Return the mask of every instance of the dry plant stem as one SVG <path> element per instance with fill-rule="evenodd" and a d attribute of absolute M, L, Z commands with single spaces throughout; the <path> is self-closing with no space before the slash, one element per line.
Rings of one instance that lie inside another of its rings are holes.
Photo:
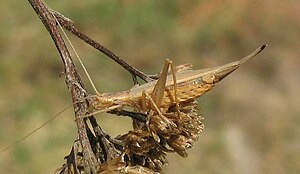
<path fill-rule="evenodd" d="M 73 102 L 75 102 L 79 99 L 87 96 L 85 89 L 84 91 L 84 86 L 72 60 L 69 52 L 62 38 L 56 25 L 56 22 L 52 15 L 52 14 L 49 10 L 41 0 L 28 0 L 50 34 L 56 46 L 61 58 L 64 65 L 65 73 L 66 76 L 65 79 L 66 84 L 71 93 Z M 78 130 L 79 139 L 81 143 L 83 150 L 83 157 L 88 168 L 89 169 L 86 170 L 96 174 L 99 168 L 99 164 L 92 150 L 88 137 L 84 120 L 78 116 L 85 114 L 87 110 L 88 106 L 88 102 L 84 101 L 74 105 L 75 115 L 77 122 L 76 122 Z"/>
<path fill-rule="evenodd" d="M 146 122 L 147 114 L 145 114 L 141 112 L 128 111 L 124 110 L 110 110 L 112 111 L 108 111 L 107 113 L 114 114 L 118 116 L 127 116 L 140 122 Z"/>
<path fill-rule="evenodd" d="M 113 53 L 113 52 L 106 48 L 102 45 L 85 34 L 79 31 L 72 20 L 53 10 L 52 11 L 52 12 L 58 20 L 61 25 L 66 29 L 76 36 L 84 41 L 110 58 L 120 65 L 128 71 L 133 75 L 133 80 L 136 82 L 135 76 L 137 76 L 144 80 L 145 82 L 149 82 L 153 80 L 153 79 L 139 70 L 132 66 L 126 62 L 121 58 Z"/>
<path fill-rule="evenodd" d="M 97 156 L 102 163 L 118 157 L 120 153 L 115 147 L 111 141 L 111 137 L 105 132 L 102 129 L 97 123 L 95 117 L 89 117 L 90 121 L 97 139 L 97 140 L 95 143 L 95 145 L 97 142 L 99 146 L 100 145 L 101 154 L 97 155 Z M 98 150 L 99 152 L 99 149 L 95 150 L 97 151 Z M 97 147 L 96 145 L 95 146 Z"/>

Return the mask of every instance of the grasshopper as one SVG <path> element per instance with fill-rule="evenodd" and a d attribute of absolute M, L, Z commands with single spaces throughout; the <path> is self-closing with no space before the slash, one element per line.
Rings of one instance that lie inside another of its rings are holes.
<path fill-rule="evenodd" d="M 178 104 L 187 101 L 192 100 L 201 96 L 211 89 L 225 77 L 235 70 L 241 65 L 254 57 L 262 51 L 267 45 L 265 44 L 255 50 L 254 52 L 238 61 L 215 67 L 197 70 L 191 70 L 191 65 L 188 64 L 180 65 L 175 68 L 171 61 L 167 59 L 162 72 L 158 80 L 151 81 L 142 85 L 134 87 L 126 91 L 111 93 L 99 93 L 95 86 L 86 69 L 70 40 L 57 20 L 55 16 L 54 17 L 73 50 L 85 72 L 96 94 L 97 95 L 92 95 L 90 101 L 91 105 L 90 109 L 92 113 L 88 114 L 82 117 L 87 117 L 97 113 L 104 112 L 116 109 L 120 109 L 125 106 L 129 106 L 139 111 L 144 111 L 148 108 L 154 109 L 160 113 L 159 111 L 167 109 L 174 105 L 175 105 L 178 111 Z M 172 72 L 168 74 L 170 66 Z"/>
<path fill-rule="evenodd" d="M 179 66 L 177 68 L 177 72 L 170 60 L 166 60 L 163 70 L 158 80 L 152 81 L 139 86 L 136 86 L 126 91 L 111 93 L 104 93 L 91 96 L 91 109 L 98 113 L 126 106 L 132 107 L 140 111 L 145 111 L 145 109 L 150 107 L 156 110 L 164 110 L 180 103 L 195 99 L 201 96 L 210 90 L 225 77 L 237 69 L 243 64 L 251 59 L 261 52 L 267 45 L 264 44 L 249 55 L 237 61 L 223 65 L 210 68 L 196 70 L 192 70 L 185 65 Z M 172 73 L 167 73 L 170 66 L 172 70 Z M 94 113 L 86 115 L 85 117 L 92 115 Z M 181 67 L 185 68 L 180 69 Z"/>
<path fill-rule="evenodd" d="M 131 90 L 114 93 L 106 93 L 95 96 L 92 107 L 102 110 L 102 108 L 107 109 L 117 107 L 130 106 L 139 111 L 146 112 L 148 116 L 147 124 L 133 122 L 134 130 L 127 133 L 124 139 L 125 144 L 123 153 L 128 161 L 129 165 L 136 165 L 147 166 L 155 171 L 160 171 L 166 162 L 165 156 L 165 152 L 175 152 L 183 157 L 187 157 L 186 149 L 191 148 L 194 141 L 196 141 L 203 128 L 202 117 L 197 114 L 196 107 L 194 100 L 201 96 L 214 87 L 219 82 L 243 64 L 248 61 L 262 51 L 267 45 L 263 45 L 252 53 L 238 61 L 211 68 L 196 70 L 191 70 L 190 66 L 182 65 L 175 68 L 170 60 L 166 60 L 164 67 L 159 79 L 131 89 Z M 167 72 L 171 66 L 171 73 Z M 175 105 L 175 113 L 173 109 Z"/>

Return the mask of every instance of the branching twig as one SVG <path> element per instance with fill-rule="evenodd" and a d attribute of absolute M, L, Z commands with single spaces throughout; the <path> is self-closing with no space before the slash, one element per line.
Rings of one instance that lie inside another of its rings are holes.
<path fill-rule="evenodd" d="M 79 74 L 77 71 L 75 66 L 72 60 L 69 52 L 57 28 L 55 19 L 53 18 L 52 14 L 49 10 L 41 0 L 28 0 L 34 9 L 46 28 L 50 34 L 55 44 L 64 65 L 65 73 L 66 76 L 65 79 L 66 84 L 72 95 L 73 103 L 84 97 L 88 95 L 84 89 L 85 89 Z M 99 168 L 99 164 L 92 150 L 88 137 L 84 120 L 79 116 L 86 114 L 88 106 L 88 102 L 84 101 L 74 105 L 75 114 L 78 131 L 79 139 L 81 143 L 83 150 L 83 157 L 88 168 L 86 169 L 93 173 L 97 173 Z"/>
<path fill-rule="evenodd" d="M 152 81 L 152 78 L 145 74 L 143 72 L 132 66 L 126 62 L 121 58 L 108 49 L 102 45 L 85 34 L 79 31 L 72 20 L 53 10 L 52 11 L 53 13 L 58 20 L 61 25 L 73 34 L 87 43 L 107 56 L 113 60 L 124 68 L 128 71 L 133 75 L 133 79 L 135 79 L 135 76 L 137 76 L 144 80 L 145 82 L 149 82 Z"/>
<path fill-rule="evenodd" d="M 142 113 L 140 112 L 136 112 L 123 110 L 119 110 L 115 109 L 115 110 L 108 111 L 107 113 L 114 114 L 118 116 L 126 116 L 136 120 L 140 122 L 146 122 L 147 118 L 147 114 Z"/>

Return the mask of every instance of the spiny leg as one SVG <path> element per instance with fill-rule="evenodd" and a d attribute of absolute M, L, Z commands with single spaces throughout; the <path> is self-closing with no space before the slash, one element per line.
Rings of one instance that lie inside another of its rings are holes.
<path fill-rule="evenodd" d="M 132 120 L 133 122 L 132 123 L 133 129 L 136 130 L 142 128 L 145 124 L 145 123 L 148 124 L 149 122 L 149 113 L 147 113 L 147 112 L 149 105 L 147 103 L 146 97 L 147 99 L 147 97 L 145 92 L 143 90 L 141 100 L 141 104 L 139 109 L 138 112 L 145 113 L 147 115 L 146 118 L 145 122 L 143 123 L 138 121 L 139 120 L 133 119 Z"/>
<path fill-rule="evenodd" d="M 151 107 L 152 111 L 156 111 L 161 118 L 163 120 L 169 125 L 173 123 L 167 119 L 162 113 L 161 110 L 161 106 L 163 99 L 166 87 L 166 82 L 168 74 L 169 67 L 171 63 L 171 61 L 167 59 L 166 59 L 162 72 L 156 84 L 155 85 L 153 90 L 151 96 L 144 91 L 142 92 L 141 109 L 143 112 L 147 112 Z M 141 127 L 141 125 L 134 120 L 133 121 L 133 126 L 135 129 Z M 148 113 L 147 123 L 145 124 L 149 124 L 149 120 L 152 114 L 153 113 Z M 148 105 L 147 102 L 147 98 L 148 98 L 150 102 Z"/>
<path fill-rule="evenodd" d="M 163 69 L 163 70 L 152 92 L 151 97 L 157 108 L 161 108 L 161 106 L 163 99 L 166 87 L 166 82 L 168 74 L 168 70 L 171 63 L 172 62 L 168 59 L 166 59 Z M 152 108 L 153 109 L 155 109 L 153 105 Z"/>
<path fill-rule="evenodd" d="M 166 82 L 168 74 L 169 66 L 171 69 L 171 71 L 173 79 L 174 93 L 174 99 L 176 107 L 176 109 L 179 115 L 179 108 L 177 96 L 177 86 L 176 73 L 176 69 L 173 64 L 169 59 L 166 59 L 164 67 L 160 77 L 159 78 L 155 86 L 151 96 L 152 96 L 153 100 L 158 108 L 160 108 L 164 95 L 164 93 L 166 89 Z"/>
<path fill-rule="evenodd" d="M 143 92 L 144 96 L 145 96 L 149 99 L 151 106 L 155 107 L 154 108 L 154 112 L 155 110 L 161 118 L 169 125 L 173 124 L 175 123 L 173 123 L 167 118 L 163 115 L 160 109 L 159 107 L 158 109 L 158 107 L 154 101 L 151 96 L 144 91 Z M 149 116 L 148 119 L 150 119 Z"/>
<path fill-rule="evenodd" d="M 178 116 L 180 116 L 179 105 L 179 103 L 177 97 L 177 86 L 176 73 L 176 69 L 173 64 L 169 59 L 166 59 L 165 64 L 163 68 L 163 70 L 155 86 L 151 95 L 152 98 L 157 108 L 161 108 L 161 106 L 166 88 L 166 82 L 168 74 L 169 68 L 170 66 L 173 78 L 174 94 L 174 98 L 177 114 L 178 112 Z M 155 109 L 153 106 L 152 107 L 152 109 Z"/>
<path fill-rule="evenodd" d="M 150 95 L 144 91 L 142 93 L 141 110 L 142 112 L 147 114 L 146 123 L 146 125 L 149 125 L 150 119 L 154 112 L 157 112 L 158 116 L 165 122 L 166 122 L 168 126 L 171 124 L 172 124 L 172 122 L 164 116 L 160 109 L 161 108 L 158 108 L 156 104 Z M 133 121 L 133 128 L 135 129 L 139 129 L 143 127 L 144 123 L 142 124 L 136 120 L 134 118 Z M 149 104 L 147 104 L 147 99 L 149 100 Z M 149 106 L 152 107 L 154 108 L 149 108 Z"/>
<path fill-rule="evenodd" d="M 151 96 L 144 91 L 143 90 L 142 95 L 141 108 L 143 112 L 147 112 L 150 108 L 154 111 L 156 111 L 161 118 L 167 122 L 171 122 L 161 113 L 161 106 L 165 91 L 166 81 L 167 79 L 169 66 L 171 61 L 167 59 L 166 59 L 162 72 L 159 78 L 156 83 L 152 92 Z M 147 122 L 146 124 L 149 124 L 150 118 L 152 114 L 153 113 L 148 113 Z M 148 98 L 150 102 L 148 105 L 147 102 L 147 98 Z M 136 126 L 140 124 L 136 124 L 134 120 L 134 126 Z"/>
<path fill-rule="evenodd" d="M 174 85 L 173 83 L 174 89 L 174 94 L 175 104 L 176 110 L 178 114 L 179 117 L 180 115 L 179 104 L 177 96 L 177 87 L 176 72 L 176 68 L 175 70 L 174 66 L 172 62 L 170 62 L 170 66 L 172 71 L 173 81 Z"/>

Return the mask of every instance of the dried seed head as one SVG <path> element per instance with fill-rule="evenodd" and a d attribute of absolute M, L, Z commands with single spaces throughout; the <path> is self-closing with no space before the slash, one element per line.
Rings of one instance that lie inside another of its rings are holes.
<path fill-rule="evenodd" d="M 163 151 L 168 152 L 170 151 L 167 146 L 168 145 L 172 150 L 176 152 L 183 157 L 187 156 L 186 150 L 191 147 L 193 142 L 197 140 L 199 135 L 203 131 L 204 126 L 202 122 L 203 118 L 197 113 L 198 109 L 197 108 L 197 101 L 188 101 L 190 102 L 181 103 L 179 107 L 180 111 L 180 116 L 177 112 L 175 106 L 168 109 L 168 111 L 163 114 L 168 121 L 173 123 L 169 126 L 157 115 L 151 115 L 149 124 L 150 130 L 153 136 L 159 137 L 159 144 L 163 150 Z"/>
<path fill-rule="evenodd" d="M 124 171 L 124 173 L 123 173 L 119 173 L 122 174 L 126 173 L 124 174 L 159 174 L 159 172 L 156 172 L 144 167 L 140 166 L 127 166 Z"/>
<path fill-rule="evenodd" d="M 164 154 L 155 154 L 157 155 L 152 155 L 146 158 L 146 166 L 151 169 L 155 171 L 161 171 L 164 165 L 168 163 L 167 162 L 166 155 Z"/>
<path fill-rule="evenodd" d="M 125 149 L 131 152 L 132 153 L 140 155 L 145 155 L 149 152 L 151 148 L 155 147 L 155 142 L 153 137 L 150 132 L 142 130 L 136 130 L 134 131 L 130 131 L 127 135 L 126 139 L 125 140 Z"/>
<path fill-rule="evenodd" d="M 133 166 L 126 166 L 125 162 L 124 161 L 123 156 L 119 156 L 121 157 L 116 158 L 113 160 L 106 163 L 102 165 L 100 170 L 100 174 L 160 174 L 148 168 L 137 165 Z"/>
<path fill-rule="evenodd" d="M 155 134 L 159 137 L 168 138 L 170 137 L 170 132 L 176 128 L 176 124 L 175 124 L 170 120 L 168 118 L 164 118 L 168 120 L 168 122 L 172 122 L 174 124 L 169 124 L 158 115 L 154 115 L 152 116 L 151 116 L 149 125 L 150 129 L 151 132 Z"/>
<path fill-rule="evenodd" d="M 106 174 L 113 173 L 111 174 L 116 174 L 120 173 L 117 171 L 120 171 L 124 169 L 125 167 L 125 163 L 122 157 L 117 157 L 119 158 L 116 158 L 108 162 L 103 164 L 102 166 L 101 164 L 100 174 Z"/>
<path fill-rule="evenodd" d="M 187 154 L 186 149 L 192 147 L 191 143 L 189 141 L 186 137 L 182 135 L 177 135 L 179 136 L 173 136 L 167 141 L 168 145 L 176 151 L 179 155 L 183 157 L 187 157 Z"/>
<path fill-rule="evenodd" d="M 166 163 L 167 162 L 165 157 L 166 155 L 161 149 L 154 138 L 153 134 L 151 134 L 149 130 L 145 129 L 141 129 L 139 130 L 129 131 L 125 138 L 125 143 L 124 150 L 126 158 L 126 162 L 129 166 L 133 166 L 137 165 L 141 166 L 146 167 L 154 171 L 159 172 Z"/>
<path fill-rule="evenodd" d="M 179 115 L 174 106 L 169 108 L 160 115 L 156 112 L 152 112 L 149 116 L 149 124 L 144 124 L 138 129 L 128 132 L 123 138 L 125 144 L 124 148 L 126 163 L 129 166 L 136 166 L 136 165 L 148 168 L 154 171 L 160 172 L 163 166 L 167 163 L 166 156 L 166 152 L 175 152 L 183 157 L 187 157 L 187 149 L 192 147 L 193 142 L 196 141 L 199 135 L 202 131 L 204 127 L 202 122 L 203 118 L 197 113 L 197 105 L 196 101 L 189 101 L 184 103 L 180 103 L 179 109 L 180 109 Z"/>

